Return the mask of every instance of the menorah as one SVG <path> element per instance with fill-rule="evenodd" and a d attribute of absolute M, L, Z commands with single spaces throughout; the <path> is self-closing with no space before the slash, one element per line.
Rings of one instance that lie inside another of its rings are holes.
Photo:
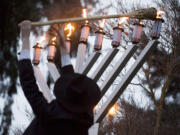
<path fill-rule="evenodd" d="M 94 113 L 94 123 L 98 123 L 101 122 L 108 112 L 108 111 L 115 103 L 139 70 L 144 63 L 147 58 L 152 51 L 154 47 L 156 47 L 158 43 L 157 39 L 160 37 L 160 31 L 162 26 L 163 20 L 161 17 L 161 12 L 157 12 L 155 8 L 151 8 L 147 9 L 136 10 L 131 12 L 127 14 L 117 15 L 103 16 L 89 17 L 88 18 L 86 14 L 84 17 L 63 19 L 55 20 L 44 22 L 33 22 L 32 25 L 37 26 L 49 25 L 62 23 L 83 21 L 81 29 L 81 34 L 79 43 L 78 48 L 75 68 L 75 72 L 87 75 L 86 74 L 91 71 L 91 69 L 98 59 L 102 52 L 101 51 L 103 38 L 105 33 L 103 31 L 103 26 L 99 26 L 98 31 L 95 33 L 96 35 L 94 46 L 94 51 L 86 61 L 83 59 L 85 58 L 86 46 L 90 29 L 89 23 L 88 21 L 92 20 L 96 20 L 114 18 L 120 18 L 125 17 L 139 19 L 138 23 L 135 23 L 132 35 L 132 45 L 127 48 L 122 57 L 119 57 L 113 69 L 100 87 L 101 91 L 101 97 L 103 97 L 114 81 L 123 69 L 132 56 L 134 55 L 138 47 L 138 45 L 144 25 L 142 24 L 142 20 L 145 19 L 153 20 L 154 22 L 151 35 L 151 39 L 142 51 L 130 69 L 119 84 L 115 88 L 112 93 L 108 98 L 106 102 L 102 105 L 98 112 Z M 122 32 L 123 34 L 122 22 L 119 22 L 113 29 L 114 35 L 113 33 L 112 47 L 104 57 L 90 77 L 97 82 L 110 64 L 118 52 L 119 51 L 118 47 L 120 46 L 121 42 Z M 51 102 L 55 98 L 49 88 L 38 65 L 40 61 L 40 57 L 41 51 L 40 43 L 38 43 L 33 47 L 35 48 L 33 62 L 33 66 L 36 78 L 39 86 L 48 102 Z M 55 55 L 56 47 L 56 38 L 53 38 L 48 46 L 48 55 L 47 57 L 48 61 L 47 66 L 51 76 L 54 82 L 61 76 L 57 69 L 53 61 Z M 95 126 L 91 128 L 89 134 L 93 135 L 97 134 L 98 124 L 95 124 Z M 70 47 L 70 36 L 66 40 L 66 44 L 69 49 Z"/>

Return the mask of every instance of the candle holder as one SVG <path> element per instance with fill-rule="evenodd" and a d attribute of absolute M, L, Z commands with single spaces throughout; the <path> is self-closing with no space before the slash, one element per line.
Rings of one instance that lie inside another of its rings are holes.
<path fill-rule="evenodd" d="M 65 43 L 67 48 L 67 52 L 70 53 L 71 47 L 71 39 L 70 38 L 66 38 Z"/>
<path fill-rule="evenodd" d="M 155 19 L 154 23 L 152 27 L 152 31 L 151 35 L 152 39 L 158 39 L 160 37 L 160 33 L 162 26 L 162 22 L 163 24 L 164 20 L 160 18 L 156 18 L 156 21 Z"/>
<path fill-rule="evenodd" d="M 55 42 L 56 38 L 56 37 L 51 40 L 52 41 L 49 45 L 48 43 L 48 53 L 47 60 L 49 61 L 53 61 L 55 56 L 56 46 L 56 40 Z"/>
<path fill-rule="evenodd" d="M 124 30 L 121 26 L 120 23 L 118 26 L 113 28 L 113 33 L 114 31 L 113 38 L 112 43 L 111 43 L 113 47 L 113 48 L 117 48 L 120 44 L 122 36 L 122 32 L 124 32 Z"/>
<path fill-rule="evenodd" d="M 89 33 L 91 28 L 88 23 L 89 22 L 85 22 L 85 23 L 81 25 L 81 30 L 80 41 L 81 43 L 85 43 L 86 45 L 87 42 Z"/>
<path fill-rule="evenodd" d="M 134 23 L 135 26 L 134 27 L 132 37 L 132 43 L 135 44 L 139 43 L 141 37 L 142 31 L 142 29 L 144 26 L 140 20 L 138 23 Z"/>
<path fill-rule="evenodd" d="M 33 46 L 34 50 L 33 63 L 34 65 L 38 65 L 40 61 L 41 50 L 42 48 L 40 45 L 40 43 L 36 43 L 36 44 L 37 45 Z"/>
<path fill-rule="evenodd" d="M 105 33 L 104 33 L 102 28 L 100 27 L 98 31 L 95 32 L 96 36 L 95 41 L 94 50 L 98 51 L 101 50 L 102 46 L 103 36 L 104 38 Z"/>

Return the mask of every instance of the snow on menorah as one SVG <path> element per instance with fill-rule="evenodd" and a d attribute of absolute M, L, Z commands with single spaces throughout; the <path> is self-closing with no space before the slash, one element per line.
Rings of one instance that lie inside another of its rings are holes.
<path fill-rule="evenodd" d="M 102 98 L 114 81 L 120 73 L 127 63 L 137 50 L 143 28 L 144 27 L 143 23 L 143 19 L 149 19 L 154 20 L 154 25 L 153 23 L 151 37 L 152 38 L 143 50 L 122 80 L 115 88 L 112 94 L 108 98 L 107 100 L 95 114 L 94 119 L 94 123 L 100 122 L 106 115 L 110 109 L 115 103 L 136 74 L 141 67 L 145 61 L 149 54 L 158 43 L 157 39 L 160 37 L 160 31 L 162 26 L 163 20 L 161 17 L 162 12 L 158 12 L 153 8 L 147 9 L 137 10 L 124 15 L 105 16 L 99 17 L 87 17 L 87 12 L 83 11 L 83 18 L 74 18 L 58 20 L 50 21 L 41 23 L 37 22 L 31 24 L 37 26 L 44 25 L 48 25 L 56 23 L 75 22 L 79 21 L 83 21 L 81 28 L 81 33 L 78 48 L 75 68 L 75 72 L 83 74 L 88 74 L 88 72 L 91 72 L 91 69 L 101 55 L 102 51 L 101 52 L 103 38 L 105 34 L 103 31 L 103 28 L 105 23 L 105 19 L 112 18 L 117 18 L 121 17 L 121 21 L 113 29 L 113 39 L 111 43 L 112 47 L 102 59 L 96 69 L 91 74 L 90 78 L 97 82 L 105 71 L 116 55 L 119 51 L 118 47 L 120 46 L 121 42 L 121 38 L 124 31 L 123 26 L 123 22 L 130 18 L 135 18 L 140 20 L 134 24 L 134 26 L 131 41 L 132 41 L 132 45 L 128 47 L 122 56 L 118 58 L 117 62 L 111 72 L 107 77 L 100 87 L 101 91 L 101 96 Z M 33 66 L 36 78 L 40 88 L 48 102 L 51 102 L 55 98 L 49 88 L 38 65 L 40 61 L 41 51 L 42 47 L 40 46 L 40 42 L 36 42 L 38 43 L 33 47 L 34 49 Z M 102 24 L 98 28 L 98 29 L 95 33 L 94 51 L 86 61 L 84 60 L 85 56 L 86 48 L 88 37 L 90 31 L 89 20 L 96 20 L 99 19 L 103 19 Z M 48 61 L 47 66 L 52 78 L 54 82 L 61 76 L 57 69 L 53 61 L 55 56 L 56 48 L 56 37 L 53 37 L 48 45 L 48 55 L 47 57 Z M 64 28 L 69 30 L 69 33 L 66 39 L 66 44 L 69 51 L 71 46 L 70 37 L 71 34 L 74 29 L 69 23 L 68 27 Z"/>

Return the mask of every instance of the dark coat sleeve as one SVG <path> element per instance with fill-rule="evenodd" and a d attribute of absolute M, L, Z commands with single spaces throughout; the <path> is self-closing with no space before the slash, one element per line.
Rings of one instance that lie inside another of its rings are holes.
<path fill-rule="evenodd" d="M 40 92 L 38 87 L 36 81 L 34 74 L 33 68 L 30 60 L 26 59 L 24 60 L 20 60 L 18 64 L 19 68 L 20 82 L 24 93 L 26 97 L 32 108 L 32 109 L 36 116 L 41 115 L 46 112 L 47 112 L 49 108 L 49 104 L 48 103 L 41 92 Z"/>

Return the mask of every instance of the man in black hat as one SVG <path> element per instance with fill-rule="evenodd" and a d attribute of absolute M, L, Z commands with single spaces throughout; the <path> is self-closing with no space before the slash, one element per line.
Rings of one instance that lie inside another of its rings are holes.
<path fill-rule="evenodd" d="M 62 71 L 61 76 L 56 82 L 54 88 L 54 92 L 56 99 L 48 103 L 41 92 L 40 92 L 35 79 L 33 70 L 32 65 L 30 59 L 30 52 L 29 37 L 31 29 L 31 21 L 24 21 L 18 25 L 21 27 L 22 43 L 22 48 L 20 54 L 18 58 L 19 62 L 19 68 L 20 80 L 22 88 L 27 99 L 30 104 L 35 115 L 35 119 L 31 123 L 24 133 L 24 135 L 88 135 L 88 129 L 93 123 L 93 109 L 99 100 L 100 96 L 100 92 L 99 88 L 95 82 L 91 79 L 83 75 L 75 73 L 71 64 L 69 55 L 68 55 L 66 47 L 62 33 L 62 29 L 59 35 L 59 42 L 61 54 Z"/>

